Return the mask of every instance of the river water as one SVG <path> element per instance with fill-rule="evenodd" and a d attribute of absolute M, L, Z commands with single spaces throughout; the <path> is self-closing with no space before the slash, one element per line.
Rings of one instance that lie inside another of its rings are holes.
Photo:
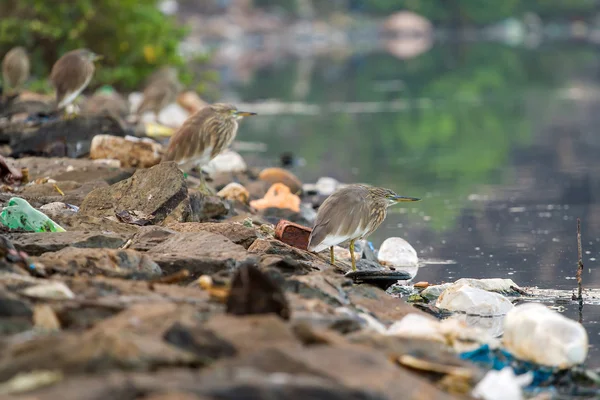
<path fill-rule="evenodd" d="M 584 288 L 600 288 L 600 182 L 597 178 L 600 167 L 600 56 L 595 48 L 577 43 L 544 44 L 534 50 L 495 43 L 437 44 L 427 52 L 407 61 L 384 53 L 361 55 L 332 55 L 320 58 L 283 59 L 250 71 L 243 81 L 233 81 L 225 90 L 239 102 L 252 103 L 275 100 L 289 105 L 276 114 L 268 114 L 243 122 L 238 139 L 266 143 L 266 157 L 276 165 L 281 152 L 292 152 L 301 162 L 293 170 L 306 183 L 328 175 L 344 182 L 364 182 L 390 188 L 402 195 L 421 197 L 421 202 L 391 209 L 386 221 L 370 239 L 376 247 L 389 236 L 401 236 L 410 242 L 425 261 L 442 261 L 428 264 L 419 270 L 415 280 L 439 283 L 464 278 L 512 278 L 518 285 L 557 289 L 576 288 L 576 219 L 582 218 Z M 599 307 L 584 307 L 583 318 L 592 346 L 588 365 L 600 368 L 597 347 L 600 343 Z M 577 319 L 577 306 L 567 305 L 565 315 Z"/>

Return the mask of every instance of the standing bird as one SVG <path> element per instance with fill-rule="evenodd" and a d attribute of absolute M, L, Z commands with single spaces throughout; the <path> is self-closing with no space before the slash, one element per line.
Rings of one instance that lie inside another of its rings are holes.
<path fill-rule="evenodd" d="M 333 247 L 349 239 L 352 265 L 352 269 L 356 271 L 356 263 L 354 251 L 354 242 L 358 239 L 364 239 L 376 230 L 385 219 L 388 207 L 400 202 L 419 201 L 418 198 L 400 196 L 389 189 L 359 184 L 354 184 L 340 189 L 327 198 L 319 208 L 314 226 L 309 238 L 308 251 L 319 252 L 329 247 L 330 249 L 331 265 L 335 262 Z"/>
<path fill-rule="evenodd" d="M 178 79 L 177 70 L 173 67 L 166 67 L 155 72 L 150 78 L 143 94 L 143 100 L 137 109 L 136 114 L 140 116 L 147 111 L 153 111 L 156 121 L 159 122 L 159 114 L 161 110 L 171 103 L 175 102 L 179 93 L 183 89 Z"/>
<path fill-rule="evenodd" d="M 87 49 L 77 49 L 68 52 L 58 59 L 53 66 L 50 77 L 52 83 L 56 90 L 56 108 L 59 110 L 64 108 L 75 100 L 80 93 L 87 87 L 91 80 L 95 71 L 94 61 L 101 60 L 102 56 L 98 55 Z"/>
<path fill-rule="evenodd" d="M 30 71 L 30 63 L 28 55 L 26 51 L 23 47 L 13 47 L 4 57 L 2 64 L 2 70 L 3 82 L 7 89 L 17 91 L 18 88 L 26 82 L 29 77 Z"/>
<path fill-rule="evenodd" d="M 186 170 L 196 166 L 202 167 L 224 150 L 232 143 L 236 136 L 238 128 L 238 121 L 244 117 L 256 115 L 256 113 L 250 112 L 238 111 L 234 105 L 222 103 L 215 103 L 204 108 L 190 116 L 174 134 L 164 155 L 163 161 L 174 161 L 178 163 L 181 169 Z"/>

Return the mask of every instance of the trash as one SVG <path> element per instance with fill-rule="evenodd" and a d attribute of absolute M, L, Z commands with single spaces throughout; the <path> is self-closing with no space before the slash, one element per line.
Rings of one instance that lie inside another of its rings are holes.
<path fill-rule="evenodd" d="M 40 210 L 51 213 L 57 213 L 66 211 L 71 212 L 74 214 L 78 212 L 79 211 L 79 207 L 61 202 L 53 202 L 44 205 L 40 207 Z"/>
<path fill-rule="evenodd" d="M 511 279 L 494 278 L 486 279 L 480 279 L 462 278 L 453 283 L 456 285 L 461 285 L 465 284 L 471 287 L 478 288 L 486 291 L 498 293 L 505 295 L 519 295 L 523 292 L 517 284 Z"/>
<path fill-rule="evenodd" d="M 22 292 L 24 295 L 41 299 L 74 299 L 75 297 L 74 293 L 71 291 L 67 285 L 61 282 L 57 281 L 51 281 L 51 282 L 29 287 L 23 290 Z"/>
<path fill-rule="evenodd" d="M 218 192 L 217 195 L 222 198 L 232 201 L 239 201 L 240 203 L 247 204 L 249 200 L 250 196 L 249 192 L 244 186 L 240 184 L 235 182 L 231 182 Z"/>
<path fill-rule="evenodd" d="M 495 316 L 504 315 L 514 307 L 512 303 L 505 297 L 497 293 L 490 292 L 477 288 L 472 287 L 464 282 L 459 284 L 456 283 L 445 289 L 437 300 L 436 307 L 449 311 L 462 312 L 472 315 L 489 316 Z"/>
<path fill-rule="evenodd" d="M 414 313 L 410 313 L 405 316 L 399 321 L 394 322 L 386 331 L 385 335 L 396 336 L 406 338 L 413 338 L 433 341 L 446 344 L 447 340 L 441 330 L 441 326 L 440 321 L 426 315 Z"/>
<path fill-rule="evenodd" d="M 120 161 L 122 166 L 127 167 L 147 168 L 156 165 L 161 161 L 163 149 L 161 145 L 151 139 L 147 138 L 142 139 L 129 136 L 125 137 L 121 137 L 101 134 L 94 136 L 91 143 L 90 154 L 90 159 L 116 159 Z"/>
<path fill-rule="evenodd" d="M 453 285 L 453 283 L 444 283 L 446 284 L 436 285 L 432 285 L 427 287 L 420 292 L 421 297 L 422 297 L 430 301 L 436 300 L 441 294 L 441 293 L 449 287 Z"/>
<path fill-rule="evenodd" d="M 522 388 L 530 384 L 534 378 L 531 372 L 516 376 L 511 367 L 506 367 L 499 371 L 491 370 L 485 376 L 476 386 L 473 390 L 472 395 L 476 398 L 486 400 L 519 400 L 523 399 Z"/>
<path fill-rule="evenodd" d="M 385 240 L 380 247 L 378 254 L 378 260 L 380 264 L 394 267 L 415 266 L 418 264 L 418 256 L 416 250 L 405 239 L 398 237 L 390 237 Z"/>
<path fill-rule="evenodd" d="M 146 136 L 154 138 L 161 138 L 168 137 L 172 136 L 175 130 L 174 128 L 169 127 L 153 122 L 147 122 L 143 124 L 144 128 L 144 132 Z"/>
<path fill-rule="evenodd" d="M 286 320 L 290 318 L 290 309 L 284 292 L 280 286 L 267 275 L 257 268 L 251 265 L 244 265 L 237 270 L 233 277 L 229 294 L 226 305 L 227 307 L 227 313 L 237 315 L 263 314 L 274 313 Z"/>
<path fill-rule="evenodd" d="M 258 179 L 270 183 L 268 184 L 281 183 L 289 187 L 290 191 L 295 194 L 299 194 L 302 189 L 302 183 L 294 174 L 287 170 L 282 168 L 266 168 L 259 173 Z"/>
<path fill-rule="evenodd" d="M 52 385 L 63 380 L 64 376 L 62 371 L 44 370 L 40 370 L 34 371 L 20 373 L 9 380 L 0 384 L 0 395 L 4 395 L 20 393 L 31 391 L 46 386 Z"/>
<path fill-rule="evenodd" d="M 317 191 L 319 195 L 328 196 L 335 192 L 339 188 L 340 184 L 336 179 L 328 177 L 322 177 L 318 179 L 315 185 Z"/>
<path fill-rule="evenodd" d="M 273 207 L 274 208 L 286 208 L 299 213 L 300 199 L 297 195 L 291 193 L 290 189 L 285 184 L 277 183 L 272 185 L 267 192 L 263 199 L 251 201 L 249 206 L 260 210 Z"/>
<path fill-rule="evenodd" d="M 231 150 L 226 150 L 218 155 L 210 161 L 207 165 L 201 168 L 211 176 L 218 173 L 228 173 L 243 172 L 247 170 L 247 166 L 244 160 L 238 153 Z"/>
<path fill-rule="evenodd" d="M 275 238 L 287 244 L 300 249 L 305 250 L 307 249 L 309 237 L 312 230 L 310 228 L 285 220 L 280 220 L 275 229 Z"/>
<path fill-rule="evenodd" d="M 22 229 L 33 232 L 65 232 L 65 229 L 53 221 L 43 213 L 35 209 L 24 199 L 17 197 L 13 197 L 8 201 L 7 205 L 0 213 L 0 223 L 11 229 Z"/>
<path fill-rule="evenodd" d="M 201 99 L 195 91 L 186 91 L 179 94 L 177 99 L 177 103 L 190 113 L 194 113 L 202 109 L 208 105 L 205 101 Z"/>
<path fill-rule="evenodd" d="M 520 359 L 537 363 L 541 365 L 561 368 L 567 368 L 584 362 L 588 352 L 588 334 L 581 324 L 566 317 L 538 303 L 527 303 L 516 307 L 506 315 L 504 322 L 504 334 L 503 341 L 506 348 L 511 354 Z"/>

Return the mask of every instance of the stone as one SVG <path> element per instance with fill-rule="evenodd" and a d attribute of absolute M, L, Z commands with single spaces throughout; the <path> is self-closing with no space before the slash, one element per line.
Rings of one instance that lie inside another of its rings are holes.
<path fill-rule="evenodd" d="M 386 239 L 381 245 L 377 256 L 380 264 L 393 267 L 414 266 L 418 264 L 418 256 L 416 250 L 405 240 L 399 237 L 392 237 Z"/>
<path fill-rule="evenodd" d="M 49 305 L 45 304 L 39 304 L 34 307 L 33 317 L 34 325 L 35 327 L 44 331 L 59 331 L 61 328 L 61 324 L 53 310 Z"/>
<path fill-rule="evenodd" d="M 257 262 L 256 258 L 249 255 L 243 247 L 220 235 L 203 231 L 195 233 L 179 233 L 170 237 L 147 252 L 152 259 L 159 264 L 162 270 L 167 274 L 173 273 L 186 268 L 191 274 L 190 278 L 195 279 L 202 275 L 231 270 L 246 262 Z"/>
<path fill-rule="evenodd" d="M 504 320 L 504 331 L 503 342 L 506 349 L 517 358 L 543 365 L 565 369 L 584 362 L 588 352 L 588 336 L 584 327 L 580 324 L 539 303 L 527 303 L 518 306 L 508 312 Z"/>
<path fill-rule="evenodd" d="M 460 284 L 454 284 L 443 291 L 436 302 L 436 307 L 453 312 L 463 312 L 471 315 L 488 316 L 495 316 L 504 315 L 514 307 L 512 303 L 505 297 L 497 293 L 489 292 L 478 288 L 472 287 L 464 282 Z"/>
<path fill-rule="evenodd" d="M 414 308 L 401 299 L 389 296 L 386 292 L 378 288 L 368 285 L 356 285 L 350 287 L 345 290 L 351 303 L 356 307 L 360 307 L 367 310 L 380 321 L 386 324 L 390 324 L 395 321 L 399 320 L 408 314 L 416 312 Z"/>
<path fill-rule="evenodd" d="M 58 281 L 52 281 L 47 283 L 44 283 L 26 288 L 21 292 L 27 296 L 32 297 L 39 299 L 71 299 L 76 298 L 74 294 L 71 290 L 65 283 Z"/>
<path fill-rule="evenodd" d="M 260 271 L 257 267 L 245 265 L 237 269 L 232 280 L 229 295 L 227 299 L 226 308 L 227 313 L 235 315 L 241 315 L 264 314 L 274 313 L 284 319 L 290 319 L 290 311 L 288 303 L 284 293 L 280 286 L 272 279 L 267 275 Z"/>
<path fill-rule="evenodd" d="M 30 255 L 36 256 L 48 252 L 54 252 L 70 246 L 78 248 L 104 248 L 115 249 L 125 244 L 127 240 L 127 236 L 118 234 L 97 232 L 90 232 L 71 231 L 67 232 L 37 233 L 9 233 L 7 236 L 18 250 L 24 251 Z"/>
<path fill-rule="evenodd" d="M 100 134 L 93 137 L 91 144 L 90 153 L 90 159 L 118 159 L 123 167 L 148 168 L 157 164 L 161 161 L 163 150 L 162 146 L 158 143 L 149 138 L 142 139 L 130 136 L 124 137 Z"/>
<path fill-rule="evenodd" d="M 231 201 L 236 201 L 246 205 L 249 202 L 250 194 L 246 188 L 240 184 L 235 182 L 231 182 L 218 192 L 217 195 L 222 198 Z"/>
<path fill-rule="evenodd" d="M 202 169 L 207 172 L 210 176 L 220 173 L 230 173 L 243 172 L 247 170 L 247 166 L 244 160 L 237 152 L 230 150 L 226 150 L 218 155 L 214 158 L 205 166 L 204 165 Z"/>
<path fill-rule="evenodd" d="M 0 319 L 8 318 L 13 317 L 20 317 L 31 318 L 33 311 L 30 305 L 24 301 L 4 291 L 5 290 L 0 290 Z"/>
<path fill-rule="evenodd" d="M 154 216 L 154 223 L 159 224 L 170 214 L 189 196 L 183 173 L 174 162 L 164 162 L 148 169 L 140 169 L 130 178 L 105 188 L 96 189 L 87 195 L 80 208 L 80 213 L 95 216 L 113 216 L 118 212 L 124 210 L 134 210 Z"/>
<path fill-rule="evenodd" d="M 257 238 L 256 230 L 239 223 L 226 222 L 218 223 L 205 222 L 205 223 L 188 222 L 186 223 L 174 223 L 166 225 L 166 228 L 178 232 L 210 232 L 222 235 L 231 240 L 233 243 L 238 244 L 248 249 Z"/>
<path fill-rule="evenodd" d="M 131 249 L 144 252 L 150 250 L 166 240 L 171 236 L 177 233 L 176 231 L 166 227 L 158 226 L 146 226 L 140 228 L 136 234 L 131 239 L 131 243 L 129 247 Z"/>
<path fill-rule="evenodd" d="M 119 277 L 135 277 L 139 276 L 147 278 L 153 278 L 163 274 L 160 268 L 148 255 L 129 249 L 104 249 L 66 247 L 59 251 L 46 253 L 36 259 L 45 266 L 47 271 L 57 273 L 64 275 L 76 275 L 87 274 L 94 275 L 98 274 Z"/>
<path fill-rule="evenodd" d="M 272 185 L 276 183 L 281 183 L 285 185 L 290 189 L 291 193 L 298 194 L 302 189 L 302 183 L 294 174 L 287 170 L 282 168 L 266 168 L 259 173 L 258 179 L 266 182 Z"/>
<path fill-rule="evenodd" d="M 307 250 L 309 239 L 312 229 L 307 227 L 284 220 L 280 220 L 275 229 L 275 238 L 289 245 L 303 250 Z"/>
<path fill-rule="evenodd" d="M 175 222 L 204 222 L 212 220 L 220 220 L 228 215 L 231 207 L 227 200 L 223 199 L 218 196 L 208 195 L 197 192 L 191 192 L 189 198 L 189 217 L 181 218 L 178 220 L 168 221 L 168 223 Z"/>
<path fill-rule="evenodd" d="M 441 294 L 441 293 L 449 287 L 453 285 L 452 283 L 444 283 L 446 284 L 437 285 L 433 285 L 429 286 L 421 291 L 420 294 L 422 297 L 430 301 L 436 300 Z"/>
<path fill-rule="evenodd" d="M 96 233 L 120 235 L 129 237 L 136 233 L 140 228 L 139 226 L 128 224 L 118 222 L 117 217 L 97 217 L 89 215 L 85 215 L 80 213 L 62 212 L 56 213 L 48 211 L 47 215 L 60 224 L 69 232 Z"/>

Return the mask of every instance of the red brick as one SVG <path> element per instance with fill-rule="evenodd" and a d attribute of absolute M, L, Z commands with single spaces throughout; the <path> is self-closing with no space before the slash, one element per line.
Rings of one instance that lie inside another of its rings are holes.
<path fill-rule="evenodd" d="M 286 220 L 280 220 L 275 229 L 275 238 L 287 244 L 302 250 L 306 250 L 308 245 L 309 239 L 312 229 Z"/>

